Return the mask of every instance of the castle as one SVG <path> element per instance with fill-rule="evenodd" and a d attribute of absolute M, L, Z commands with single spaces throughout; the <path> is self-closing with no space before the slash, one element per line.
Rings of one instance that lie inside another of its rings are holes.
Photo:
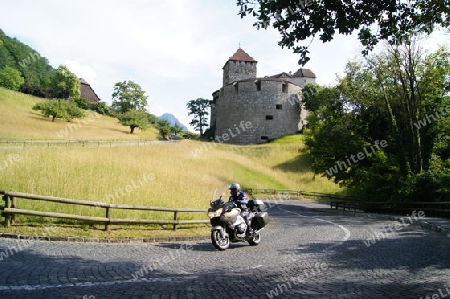
<path fill-rule="evenodd" d="M 301 68 L 293 74 L 284 72 L 271 76 L 257 78 L 257 61 L 240 48 L 223 66 L 223 86 L 212 94 L 210 122 L 210 127 L 215 129 L 215 141 L 220 142 L 238 144 L 255 144 L 267 142 L 285 135 L 298 133 L 306 123 L 307 111 L 301 106 L 302 88 L 306 83 L 315 83 L 316 76 L 311 70 Z"/>

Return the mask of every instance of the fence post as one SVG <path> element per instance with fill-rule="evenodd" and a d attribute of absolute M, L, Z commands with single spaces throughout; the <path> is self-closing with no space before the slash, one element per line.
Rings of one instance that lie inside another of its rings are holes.
<path fill-rule="evenodd" d="M 110 206 L 106 207 L 106 218 L 108 218 L 109 220 L 110 216 L 110 207 L 108 207 Z M 106 223 L 105 226 L 105 231 L 109 231 L 110 229 L 110 223 Z"/>
<path fill-rule="evenodd" d="M 10 227 L 11 223 L 10 216 L 11 218 L 10 214 L 6 213 L 4 213 L 5 221 L 4 225 L 6 228 Z M 9 196 L 4 194 L 3 199 L 5 202 L 5 208 L 10 208 L 10 205 Z"/>
<path fill-rule="evenodd" d="M 11 201 L 11 208 L 16 208 L 16 198 L 14 197 L 10 197 Z M 16 216 L 17 215 L 13 214 L 11 216 L 11 224 L 15 224 L 15 220 Z"/>
<path fill-rule="evenodd" d="M 174 221 L 179 220 L 177 219 L 178 211 L 174 211 Z M 176 230 L 177 223 L 176 225 L 174 222 L 173 229 L 174 230 Z"/>

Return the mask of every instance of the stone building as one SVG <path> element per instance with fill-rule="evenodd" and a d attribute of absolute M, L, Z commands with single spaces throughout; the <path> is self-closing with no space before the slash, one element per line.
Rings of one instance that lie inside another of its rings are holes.
<path fill-rule="evenodd" d="M 86 99 L 91 103 L 98 102 L 100 102 L 100 100 L 98 96 L 88 82 L 86 81 L 82 78 L 80 78 L 80 97 Z"/>
<path fill-rule="evenodd" d="M 307 111 L 301 106 L 302 88 L 306 83 L 314 83 L 316 76 L 311 70 L 301 68 L 294 73 L 282 73 L 261 78 L 257 78 L 257 61 L 240 48 L 223 66 L 223 85 L 221 89 L 214 92 L 211 107 L 210 126 L 215 129 L 215 142 L 239 144 L 255 144 L 267 142 L 285 135 L 298 133 L 306 123 Z"/>

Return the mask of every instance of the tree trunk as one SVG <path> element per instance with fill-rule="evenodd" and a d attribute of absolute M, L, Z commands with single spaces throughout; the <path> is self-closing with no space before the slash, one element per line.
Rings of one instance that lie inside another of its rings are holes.
<path fill-rule="evenodd" d="M 130 134 L 133 134 L 134 132 L 135 126 L 130 126 Z"/>

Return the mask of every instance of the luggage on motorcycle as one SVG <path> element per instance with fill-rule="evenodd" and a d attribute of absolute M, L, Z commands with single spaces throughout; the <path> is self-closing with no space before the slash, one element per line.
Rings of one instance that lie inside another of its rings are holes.
<path fill-rule="evenodd" d="M 250 211 L 255 212 L 262 212 L 264 205 L 264 203 L 260 200 L 249 200 L 247 206 L 250 210 Z"/>
<path fill-rule="evenodd" d="M 222 208 L 218 208 L 220 209 L 215 210 L 211 208 L 209 208 L 207 214 L 210 219 L 215 218 L 213 217 L 218 217 L 222 215 L 224 209 Z"/>
<path fill-rule="evenodd" d="M 252 219 L 252 227 L 259 229 L 260 229 L 266 226 L 270 221 L 270 220 L 269 216 L 267 212 L 263 212 L 255 215 Z"/>

